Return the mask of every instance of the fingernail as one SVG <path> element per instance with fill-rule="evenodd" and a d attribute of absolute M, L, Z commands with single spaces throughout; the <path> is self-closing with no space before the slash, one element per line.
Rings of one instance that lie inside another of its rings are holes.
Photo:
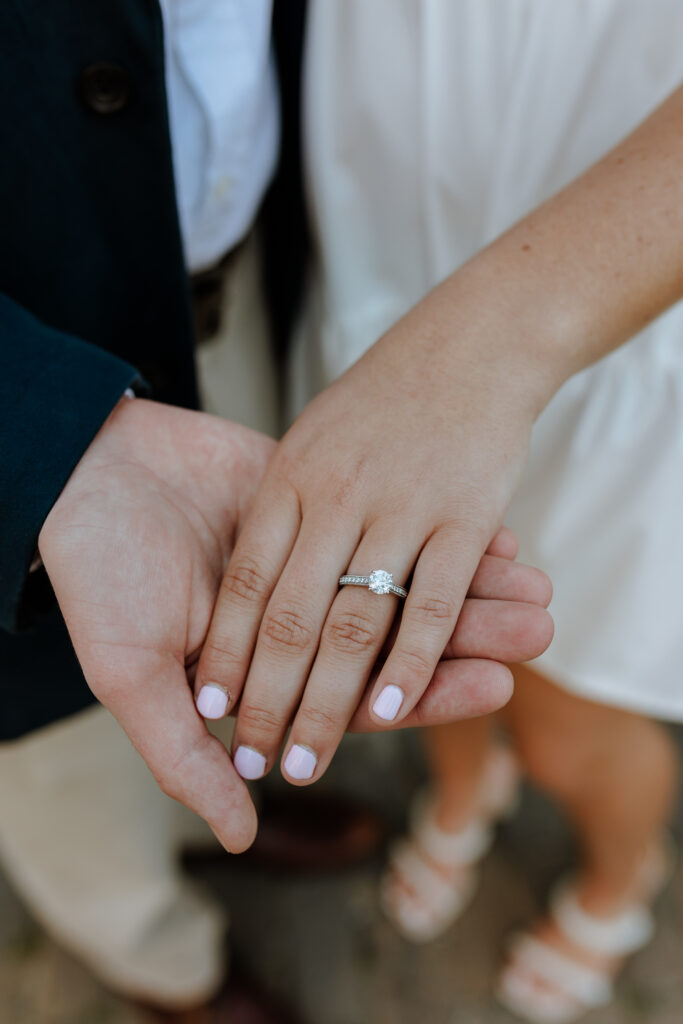
<path fill-rule="evenodd" d="M 204 718 L 211 719 L 219 719 L 224 716 L 228 705 L 228 696 L 225 690 L 216 684 L 210 683 L 202 687 L 197 698 L 196 703 L 197 710 Z"/>
<path fill-rule="evenodd" d="M 292 779 L 301 780 L 305 780 L 311 778 L 315 770 L 317 763 L 317 758 L 311 750 L 301 745 L 294 745 L 288 753 L 284 763 L 284 768 L 286 772 Z"/>
<path fill-rule="evenodd" d="M 260 778 L 264 775 L 266 767 L 266 758 L 260 753 L 251 747 L 245 746 L 239 746 L 235 753 L 233 760 L 234 766 L 241 777 L 248 780 L 255 780 Z"/>
<path fill-rule="evenodd" d="M 374 704 L 372 709 L 375 715 L 380 718 L 387 721 L 393 721 L 396 717 L 404 699 L 404 693 L 400 688 L 394 685 L 387 685 L 380 693 Z"/>

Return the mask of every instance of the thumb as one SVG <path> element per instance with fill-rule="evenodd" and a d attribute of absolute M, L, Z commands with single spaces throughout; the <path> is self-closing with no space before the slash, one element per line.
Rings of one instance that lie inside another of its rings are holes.
<path fill-rule="evenodd" d="M 116 670 L 107 672 L 107 680 L 102 680 L 101 665 L 95 668 L 90 657 L 82 657 L 86 678 L 97 680 L 92 691 L 115 717 L 147 764 L 163 792 L 182 803 L 206 820 L 225 849 L 233 853 L 242 852 L 250 846 L 256 836 L 257 816 L 246 785 L 234 769 L 230 756 L 222 743 L 209 733 L 203 720 L 196 710 L 184 668 L 174 655 L 128 648 L 122 660 L 120 650 L 112 652 L 118 664 Z"/>

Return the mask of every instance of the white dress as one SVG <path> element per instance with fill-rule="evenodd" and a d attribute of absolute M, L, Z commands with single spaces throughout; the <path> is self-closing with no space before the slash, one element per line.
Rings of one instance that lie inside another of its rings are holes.
<path fill-rule="evenodd" d="M 676 0 L 312 0 L 305 77 L 305 133 L 309 191 L 319 262 L 293 358 L 293 411 L 346 368 L 432 286 L 532 208 L 596 161 L 683 81 L 683 2 Z M 683 308 L 679 305 L 619 350 L 569 381 L 552 401 L 535 426 L 528 469 L 506 520 L 520 538 L 520 559 L 545 568 L 554 582 L 555 640 L 536 666 L 560 685 L 587 698 L 665 718 L 683 720 Z"/>

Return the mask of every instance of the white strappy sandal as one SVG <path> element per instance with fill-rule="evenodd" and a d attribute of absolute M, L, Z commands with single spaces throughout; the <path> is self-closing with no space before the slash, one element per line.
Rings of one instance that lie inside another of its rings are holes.
<path fill-rule="evenodd" d="M 414 942 L 428 942 L 438 937 L 459 917 L 474 896 L 478 882 L 478 872 L 475 866 L 489 850 L 493 842 L 495 821 L 514 813 L 519 801 L 519 771 L 513 754 L 500 744 L 490 755 L 480 785 L 480 811 L 478 817 L 456 833 L 444 832 L 435 822 L 433 805 L 428 795 L 422 794 L 414 802 L 410 818 L 410 834 L 394 844 L 390 851 L 388 867 L 380 884 L 380 902 L 385 914 L 404 937 Z M 461 869 L 451 878 L 447 878 L 437 865 L 447 869 Z"/>
<path fill-rule="evenodd" d="M 589 1011 L 608 1004 L 614 996 L 612 971 L 589 967 L 530 934 L 522 934 L 513 938 L 509 947 L 510 961 L 501 973 L 497 991 L 498 1000 L 511 1012 L 532 1024 L 572 1024 Z M 597 956 L 614 959 L 627 957 L 647 945 L 654 933 L 654 919 L 649 906 L 644 903 L 631 905 L 612 918 L 597 918 L 583 910 L 579 904 L 572 883 L 565 881 L 555 888 L 550 901 L 550 916 L 559 930 L 575 946 Z M 654 899 L 671 877 L 674 861 L 673 845 L 669 841 L 645 867 L 647 898 Z"/>

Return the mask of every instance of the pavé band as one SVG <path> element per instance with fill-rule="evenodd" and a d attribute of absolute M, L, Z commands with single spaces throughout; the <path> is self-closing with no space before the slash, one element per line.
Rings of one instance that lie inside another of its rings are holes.
<path fill-rule="evenodd" d="M 359 575 L 349 574 L 341 576 L 339 580 L 339 586 L 349 585 L 366 587 L 374 593 L 381 595 L 391 593 L 401 598 L 406 598 L 408 593 L 406 589 L 393 583 L 393 578 L 392 574 L 383 570 L 374 570 L 368 575 Z"/>

